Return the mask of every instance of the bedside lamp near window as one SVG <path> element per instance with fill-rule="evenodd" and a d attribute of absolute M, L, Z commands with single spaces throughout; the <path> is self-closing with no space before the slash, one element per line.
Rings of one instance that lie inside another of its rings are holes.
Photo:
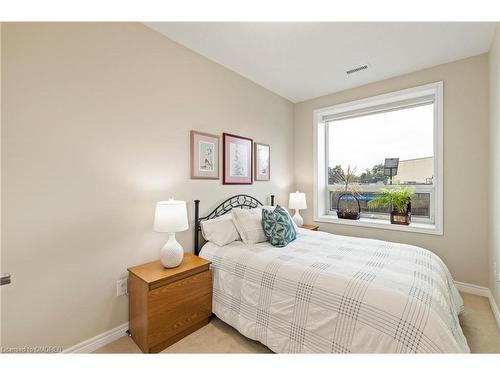
<path fill-rule="evenodd" d="M 299 226 L 299 227 L 303 225 L 303 219 L 299 213 L 300 208 L 301 209 L 306 209 L 307 207 L 305 193 L 301 193 L 298 191 L 294 192 L 296 193 L 290 193 L 289 200 L 289 208 L 291 209 L 295 209 L 295 213 L 293 217 L 294 222 Z"/>
<path fill-rule="evenodd" d="M 177 267 L 182 261 L 184 253 L 182 246 L 175 240 L 175 233 L 187 230 L 188 228 L 188 224 L 186 204 L 184 201 L 177 201 L 171 198 L 167 201 L 163 201 L 157 202 L 155 211 L 154 230 L 158 232 L 162 232 L 169 233 L 169 238 L 167 242 L 161 250 L 161 255 L 160 260 L 164 267 L 169 268 Z"/>

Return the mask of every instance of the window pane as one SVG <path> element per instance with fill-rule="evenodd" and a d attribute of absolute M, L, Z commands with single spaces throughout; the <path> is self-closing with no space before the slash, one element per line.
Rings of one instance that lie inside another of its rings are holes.
<path fill-rule="evenodd" d="M 412 216 L 426 218 L 430 218 L 430 193 L 416 193 L 414 198 L 411 203 L 412 207 L 411 208 Z M 368 208 L 367 202 L 375 198 L 375 192 L 362 192 L 357 195 L 358 201 L 359 201 L 362 214 L 385 214 L 389 215 L 391 211 L 391 207 Z M 330 191 L 330 211 L 336 211 L 338 202 L 339 195 L 343 193 L 342 191 Z M 348 202 L 349 208 L 353 209 L 357 211 L 357 205 L 353 202 Z M 346 201 L 341 203 L 346 204 Z"/>
<path fill-rule="evenodd" d="M 344 176 L 348 169 L 354 171 L 351 177 L 351 182 L 363 185 L 376 185 L 383 186 L 389 182 L 389 178 L 384 175 L 384 162 L 386 158 L 399 158 L 398 174 L 392 180 L 401 184 L 432 184 L 433 178 L 433 138 L 434 104 L 427 104 L 421 106 L 333 121 L 328 124 L 329 143 L 328 168 L 328 184 L 345 183 Z"/>

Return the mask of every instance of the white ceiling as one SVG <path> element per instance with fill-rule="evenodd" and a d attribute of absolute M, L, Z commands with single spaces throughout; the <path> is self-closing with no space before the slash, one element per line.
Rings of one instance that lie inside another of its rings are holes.
<path fill-rule="evenodd" d="M 146 25 L 187 47 L 228 68 L 293 102 L 298 102 L 334 92 L 452 61 L 487 52 L 490 47 L 496 23 L 353 23 L 231 23 L 159 22 Z M 368 63 L 369 69 L 347 76 L 346 70 Z"/>

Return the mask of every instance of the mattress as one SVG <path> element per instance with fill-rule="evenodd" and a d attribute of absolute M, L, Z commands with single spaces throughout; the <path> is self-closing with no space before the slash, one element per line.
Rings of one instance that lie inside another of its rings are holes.
<path fill-rule="evenodd" d="M 457 318 L 463 307 L 463 301 L 454 284 L 449 271 L 439 257 L 427 250 L 414 246 L 369 239 L 349 237 L 301 229 L 297 239 L 283 248 L 273 247 L 269 243 L 247 244 L 237 241 L 222 247 L 207 242 L 201 250 L 200 256 L 212 262 L 213 278 L 213 312 L 222 320 L 235 328 L 246 337 L 259 341 L 277 353 L 469 353 L 469 349 Z"/>

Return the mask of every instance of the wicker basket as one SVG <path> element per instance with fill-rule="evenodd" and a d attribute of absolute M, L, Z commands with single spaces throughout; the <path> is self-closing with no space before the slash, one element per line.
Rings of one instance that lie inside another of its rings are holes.
<path fill-rule="evenodd" d="M 358 199 L 355 195 L 351 193 L 346 192 L 341 194 L 340 194 L 337 200 L 337 211 L 336 211 L 338 219 L 358 220 L 360 217 L 360 210 L 361 212 L 360 204 Z M 340 206 L 342 196 L 343 197 L 353 197 L 347 199 L 354 199 L 357 204 L 357 211 L 345 209 Z"/>

